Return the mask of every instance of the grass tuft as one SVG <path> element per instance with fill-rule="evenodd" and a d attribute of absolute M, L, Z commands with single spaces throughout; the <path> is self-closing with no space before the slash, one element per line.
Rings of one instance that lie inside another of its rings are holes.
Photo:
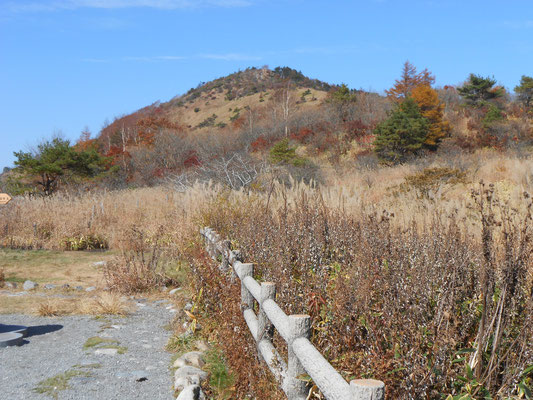
<path fill-rule="evenodd" d="M 33 390 L 37 393 L 41 394 L 45 394 L 57 400 L 60 392 L 70 388 L 69 384 L 69 380 L 74 377 L 89 377 L 90 373 L 86 371 L 82 371 L 78 369 L 72 369 L 65 372 L 39 382 L 37 386 Z"/>

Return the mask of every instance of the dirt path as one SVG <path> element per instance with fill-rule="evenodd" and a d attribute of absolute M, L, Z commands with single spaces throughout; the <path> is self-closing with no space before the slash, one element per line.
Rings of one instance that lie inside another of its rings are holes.
<path fill-rule="evenodd" d="M 48 398 L 105 400 L 110 399 L 173 399 L 172 376 L 170 369 L 171 355 L 164 348 L 171 333 L 165 328 L 174 315 L 168 308 L 169 304 L 166 300 L 152 301 L 134 298 L 134 311 L 126 317 L 111 316 L 98 318 L 87 316 L 39 317 L 17 314 L 0 314 L 0 324 L 26 325 L 30 328 L 25 343 L 18 347 L 0 348 L 0 390 L 2 399 L 44 399 Z"/>

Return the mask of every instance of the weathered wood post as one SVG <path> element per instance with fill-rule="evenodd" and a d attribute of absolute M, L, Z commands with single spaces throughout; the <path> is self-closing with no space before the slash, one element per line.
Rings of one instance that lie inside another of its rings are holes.
<path fill-rule="evenodd" d="M 260 342 L 263 338 L 271 341 L 271 329 L 272 325 L 265 313 L 263 309 L 263 302 L 269 299 L 275 300 L 276 290 L 275 283 L 269 282 L 262 282 L 261 286 L 258 319 L 258 336 L 257 341 Z"/>
<path fill-rule="evenodd" d="M 233 266 L 236 261 L 242 261 L 242 258 L 239 250 L 230 250 L 228 259 L 229 263 L 229 266 Z M 230 267 L 230 279 L 232 283 L 234 283 L 236 278 L 236 276 L 234 268 Z"/>
<path fill-rule="evenodd" d="M 216 232 L 211 229 L 210 228 L 209 235 L 209 250 L 208 252 L 210 256 L 213 260 L 216 260 Z"/>
<path fill-rule="evenodd" d="M 219 252 L 218 245 L 220 241 L 220 235 L 215 231 L 213 231 L 213 260 L 216 261 L 217 261 L 217 257 Z"/>
<path fill-rule="evenodd" d="M 310 337 L 310 315 L 289 315 L 289 339 L 287 343 L 288 351 L 288 364 L 287 375 L 283 384 L 285 393 L 286 393 L 289 400 L 304 400 L 308 397 L 308 392 L 306 388 L 306 382 L 298 378 L 301 375 L 307 374 L 306 373 L 305 369 L 297 357 L 292 348 L 293 341 L 298 338 L 302 337 L 306 338 Z"/>
<path fill-rule="evenodd" d="M 385 396 L 385 386 L 383 382 L 378 380 L 368 379 L 359 379 L 350 381 L 350 389 L 353 395 L 353 400 L 384 400 Z"/>
<path fill-rule="evenodd" d="M 241 277 L 241 308 L 243 312 L 247 309 L 252 309 L 253 305 L 254 297 L 246 287 L 244 283 L 245 277 L 249 276 L 253 278 L 254 268 L 254 264 L 250 263 L 240 263 Z"/>

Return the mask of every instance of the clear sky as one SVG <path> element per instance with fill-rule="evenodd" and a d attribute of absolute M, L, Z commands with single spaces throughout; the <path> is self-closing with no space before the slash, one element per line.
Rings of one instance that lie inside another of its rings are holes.
<path fill-rule="evenodd" d="M 312 78 L 380 92 L 391 86 L 400 73 L 403 62 L 409 60 L 420 69 L 427 68 L 437 76 L 437 85 L 459 84 L 472 72 L 486 76 L 493 76 L 511 91 L 523 75 L 533 75 L 533 0 L 333 0 L 327 1 L 275 0 L 0 0 L 0 167 L 13 165 L 13 151 L 24 150 L 59 131 L 74 141 L 86 125 L 97 135 L 105 120 L 134 111 L 158 100 L 166 101 L 198 84 L 250 66 L 291 66 Z"/>

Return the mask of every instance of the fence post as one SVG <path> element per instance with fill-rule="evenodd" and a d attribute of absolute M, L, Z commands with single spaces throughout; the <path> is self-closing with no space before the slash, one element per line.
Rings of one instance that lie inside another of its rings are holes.
<path fill-rule="evenodd" d="M 276 288 L 275 283 L 269 282 L 262 282 L 261 287 L 258 318 L 258 342 L 265 337 L 269 340 L 271 340 L 271 329 L 272 325 L 269 320 L 264 311 L 262 306 L 264 301 L 268 299 L 275 300 Z"/>
<path fill-rule="evenodd" d="M 352 400 L 384 400 L 385 396 L 385 386 L 383 382 L 378 380 L 368 379 L 359 379 L 350 381 L 350 388 L 353 395 Z"/>
<path fill-rule="evenodd" d="M 285 393 L 286 393 L 289 400 L 304 400 L 307 398 L 308 392 L 306 388 L 306 382 L 301 379 L 298 379 L 299 376 L 307 373 L 292 349 L 292 342 L 297 338 L 301 337 L 310 338 L 310 315 L 289 315 L 289 331 L 290 336 L 287 344 L 288 352 L 288 362 L 287 375 L 283 384 Z"/>
<path fill-rule="evenodd" d="M 253 303 L 254 299 L 252 294 L 248 290 L 244 284 L 244 278 L 248 276 L 253 277 L 254 269 L 254 264 L 250 263 L 240 263 L 241 272 L 241 307 L 242 311 L 247 310 L 245 309 L 253 308 Z"/>
<path fill-rule="evenodd" d="M 216 258 L 214 251 L 215 246 L 214 243 L 214 232 L 213 230 L 209 228 L 209 229 L 206 236 L 208 241 L 208 253 L 211 258 L 214 259 Z"/>

